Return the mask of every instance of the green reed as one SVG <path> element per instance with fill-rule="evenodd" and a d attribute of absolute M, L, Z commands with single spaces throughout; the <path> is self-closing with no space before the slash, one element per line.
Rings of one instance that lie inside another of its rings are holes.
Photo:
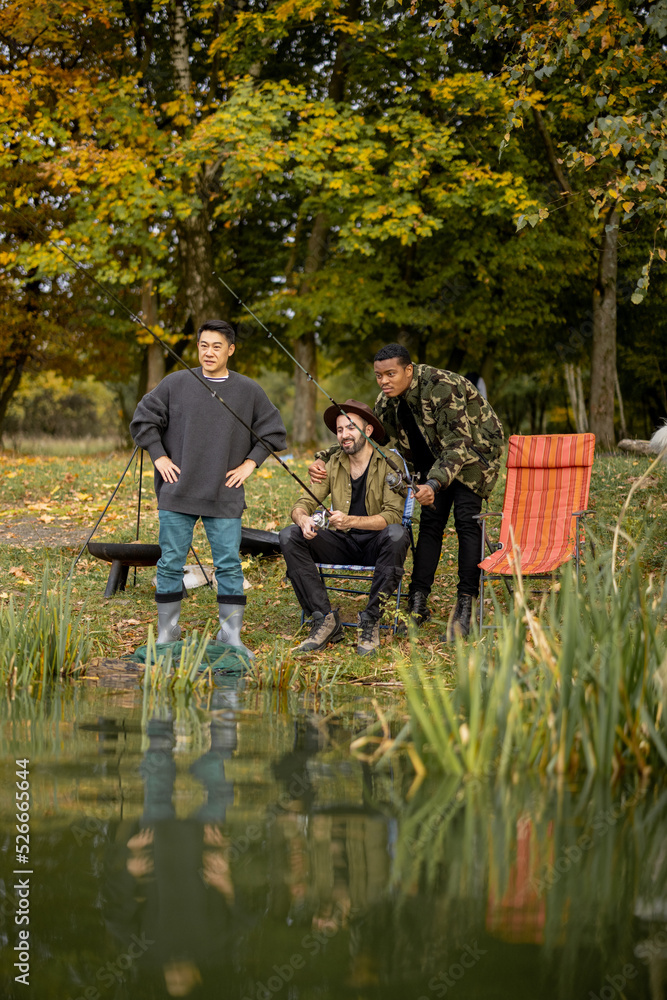
<path fill-rule="evenodd" d="M 262 689 L 274 689 L 278 690 L 297 689 L 301 686 L 303 666 L 292 654 L 290 650 L 286 650 L 282 644 L 275 643 L 272 651 L 254 660 L 247 674 L 247 681 L 250 686 Z"/>
<path fill-rule="evenodd" d="M 307 690 L 314 691 L 329 687 L 335 683 L 342 668 L 342 663 L 322 662 L 318 659 L 312 662 L 305 658 L 295 657 L 290 649 L 286 649 L 284 644 L 276 642 L 272 650 L 254 660 L 246 675 L 248 686 L 270 690 Z"/>
<path fill-rule="evenodd" d="M 143 677 L 144 701 L 152 694 L 166 690 L 178 694 L 189 693 L 200 687 L 210 685 L 212 681 L 211 670 L 206 668 L 205 661 L 207 649 L 211 637 L 207 631 L 200 637 L 196 630 L 183 641 L 178 657 L 175 657 L 171 648 L 158 655 L 152 626 L 149 624 L 146 648 L 145 668 Z"/>
<path fill-rule="evenodd" d="M 18 688 L 54 679 L 77 676 L 89 655 L 92 647 L 87 623 L 84 619 L 84 609 L 77 610 L 73 607 L 71 585 L 52 584 L 48 564 L 44 570 L 39 597 L 35 600 L 26 599 L 22 606 L 18 606 L 13 597 L 0 603 L 0 679 L 3 684 Z"/>
<path fill-rule="evenodd" d="M 667 603 L 665 579 L 643 578 L 640 546 L 633 547 L 627 555 L 622 571 L 617 574 L 613 552 L 591 559 L 579 581 L 570 566 L 535 611 L 520 575 L 514 579 L 514 605 L 505 616 L 496 608 L 497 633 L 475 643 L 457 643 L 455 685 L 448 687 L 441 675 L 430 676 L 414 650 L 412 664 L 402 670 L 410 712 L 414 747 L 428 770 L 438 769 L 454 776 L 504 774 L 530 770 L 551 774 L 599 774 L 609 779 L 630 771 L 646 778 L 654 770 L 667 764 L 667 730 L 665 724 L 665 695 L 667 688 L 667 640 L 664 628 Z"/>

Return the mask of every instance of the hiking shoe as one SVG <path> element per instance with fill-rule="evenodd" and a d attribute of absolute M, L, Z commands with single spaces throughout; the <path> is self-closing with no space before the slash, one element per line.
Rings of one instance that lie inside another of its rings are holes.
<path fill-rule="evenodd" d="M 343 639 L 344 634 L 337 610 L 330 612 L 326 615 L 317 611 L 313 612 L 311 616 L 311 628 L 308 637 L 294 649 L 294 653 L 303 653 L 323 650 L 330 643 L 338 642 Z"/>
<path fill-rule="evenodd" d="M 359 632 L 357 650 L 357 654 L 362 655 L 374 655 L 380 647 L 379 626 L 379 619 L 373 618 L 365 612 L 361 612 L 358 617 L 359 623 Z"/>
<path fill-rule="evenodd" d="M 472 606 L 474 598 L 470 595 L 462 594 L 457 596 L 457 602 L 448 622 L 447 630 L 446 634 L 440 637 L 440 641 L 453 642 L 458 637 L 464 638 L 469 635 L 472 615 Z"/>

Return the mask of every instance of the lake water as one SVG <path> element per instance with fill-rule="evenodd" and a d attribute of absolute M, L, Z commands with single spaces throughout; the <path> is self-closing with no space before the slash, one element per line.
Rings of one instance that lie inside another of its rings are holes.
<path fill-rule="evenodd" d="M 572 788 L 528 780 L 513 785 L 430 777 L 419 785 L 406 756 L 378 769 L 350 752 L 350 742 L 377 718 L 366 690 L 341 687 L 320 697 L 238 691 L 232 686 L 216 689 L 205 704 L 143 707 L 140 690 L 68 689 L 35 707 L 27 698 L 4 702 L 0 710 L 2 766 L 2 880 L 0 980 L 2 997 L 71 1000 L 144 1000 L 174 996 L 230 1000 L 434 1000 L 440 997 L 566 1000 L 667 997 L 667 796 L 659 790 Z M 29 840 L 16 829 L 16 794 L 30 783 Z M 390 707 L 388 695 L 377 694 L 380 706 Z"/>

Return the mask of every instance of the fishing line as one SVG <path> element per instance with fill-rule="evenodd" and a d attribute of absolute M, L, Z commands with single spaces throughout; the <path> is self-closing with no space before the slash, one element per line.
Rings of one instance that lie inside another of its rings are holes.
<path fill-rule="evenodd" d="M 214 389 L 209 386 L 204 379 L 192 368 L 158 335 L 114 293 L 104 286 L 64 249 L 56 244 L 52 239 L 13 205 L 9 205 L 10 209 L 16 213 L 24 222 L 60 253 L 93 284 L 122 309 L 132 320 L 144 329 L 166 350 L 168 354 L 184 368 L 189 371 L 211 396 L 218 400 L 255 439 L 260 442 L 288 473 L 309 495 L 320 506 L 322 502 L 302 480 L 287 465 L 273 449 L 264 438 L 253 430 Z"/>
<path fill-rule="evenodd" d="M 228 291 L 265 332 L 268 338 L 274 341 L 283 351 L 298 367 L 306 376 L 308 380 L 312 382 L 340 412 L 346 419 L 352 422 L 352 417 L 346 413 L 343 407 L 335 401 L 308 371 L 266 326 L 261 320 L 242 300 L 224 280 L 214 270 L 212 274 Z M 390 486 L 391 490 L 400 488 L 401 483 L 404 479 L 410 487 L 415 488 L 407 469 L 403 469 L 390 458 L 372 438 L 366 435 L 362 428 L 355 425 L 362 435 L 385 460 L 398 476 Z"/>

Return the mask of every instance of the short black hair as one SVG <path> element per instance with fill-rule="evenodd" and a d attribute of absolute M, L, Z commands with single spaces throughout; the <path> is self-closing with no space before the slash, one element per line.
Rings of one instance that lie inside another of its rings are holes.
<path fill-rule="evenodd" d="M 412 363 L 409 352 L 403 345 L 396 343 L 391 343 L 381 348 L 374 356 L 374 361 L 384 361 L 396 358 L 404 368 Z"/>
<path fill-rule="evenodd" d="M 227 322 L 219 320 L 210 320 L 202 323 L 197 334 L 197 343 L 203 332 L 208 330 L 222 334 L 227 340 L 230 345 L 235 344 L 236 338 L 236 334 L 232 326 Z"/>

